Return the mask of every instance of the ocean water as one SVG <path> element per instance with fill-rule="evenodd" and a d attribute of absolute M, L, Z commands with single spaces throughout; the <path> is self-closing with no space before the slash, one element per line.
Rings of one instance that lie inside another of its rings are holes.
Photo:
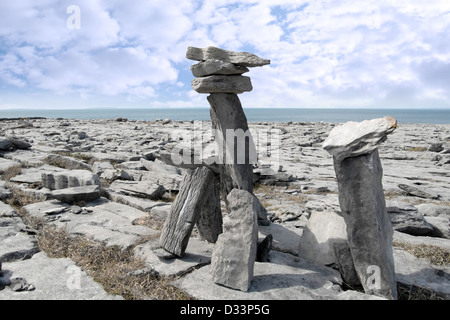
<path fill-rule="evenodd" d="M 248 108 L 244 109 L 249 122 L 262 122 L 266 121 L 277 122 L 322 122 L 341 123 L 349 121 L 359 121 L 387 116 L 393 116 L 400 123 L 419 123 L 442 124 L 450 124 L 450 109 L 331 109 L 318 109 L 258 108 Z M 205 121 L 210 119 L 209 108 L 168 108 L 162 109 L 158 108 L 138 109 L 109 109 L 99 108 L 97 109 L 41 110 L 29 110 L 25 109 L 9 110 L 0 110 L 0 118 L 44 117 L 49 118 L 84 119 L 113 119 L 121 117 L 130 120 L 141 120 L 152 121 L 158 119 L 169 119 L 182 121 L 195 120 Z"/>

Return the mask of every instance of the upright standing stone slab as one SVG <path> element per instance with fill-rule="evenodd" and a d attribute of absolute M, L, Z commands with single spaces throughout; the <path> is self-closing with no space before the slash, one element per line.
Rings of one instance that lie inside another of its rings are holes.
<path fill-rule="evenodd" d="M 366 293 L 378 295 L 393 299 L 397 299 L 397 294 L 392 247 L 393 230 L 388 217 L 386 208 L 382 182 L 383 172 L 377 149 L 370 154 L 356 157 L 347 158 L 339 162 L 335 160 L 334 164 L 338 183 L 339 195 L 339 201 L 344 219 L 347 226 L 348 241 L 355 268 Z"/>
<path fill-rule="evenodd" d="M 193 229 L 205 204 L 209 188 L 214 182 L 215 177 L 213 172 L 206 167 L 200 167 L 193 170 L 188 170 L 184 177 L 180 191 L 171 207 L 170 213 L 166 219 L 160 238 L 160 244 L 163 249 L 179 257 L 183 256 Z"/>
<path fill-rule="evenodd" d="M 224 194 L 227 195 L 234 188 L 245 190 L 251 193 L 253 192 L 253 170 L 252 163 L 256 161 L 256 149 L 248 127 L 247 119 L 244 112 L 238 96 L 234 94 L 220 93 L 213 93 L 207 97 L 211 107 L 210 111 L 212 122 L 212 128 L 218 130 L 216 138 L 220 148 L 219 152 L 219 156 L 221 175 L 221 186 Z"/>
<path fill-rule="evenodd" d="M 200 207 L 200 211 L 199 216 L 197 222 L 197 228 L 201 239 L 206 241 L 210 243 L 215 243 L 218 237 L 222 232 L 223 221 L 222 218 L 222 213 L 220 203 L 220 181 L 218 176 L 214 174 L 214 176 L 204 195 L 205 198 L 203 206 Z"/>
<path fill-rule="evenodd" d="M 230 209 L 229 220 L 224 225 L 224 232 L 219 237 L 213 251 L 211 263 L 211 274 L 214 282 L 229 287 L 243 291 L 248 291 L 253 277 L 254 265 L 257 253 L 258 230 L 257 221 L 257 199 L 251 194 L 244 190 L 233 189 L 228 196 L 228 200 Z"/>
<path fill-rule="evenodd" d="M 323 145 L 326 150 L 333 155 L 335 169 L 338 185 L 340 206 L 347 230 L 348 242 L 354 266 L 359 279 L 366 293 L 377 295 L 392 299 L 397 299 L 397 292 L 392 247 L 393 230 L 387 214 L 382 182 L 383 172 L 377 148 L 380 143 L 386 140 L 386 136 L 396 128 L 396 120 L 390 117 L 386 117 L 358 123 L 351 122 L 333 129 Z"/>

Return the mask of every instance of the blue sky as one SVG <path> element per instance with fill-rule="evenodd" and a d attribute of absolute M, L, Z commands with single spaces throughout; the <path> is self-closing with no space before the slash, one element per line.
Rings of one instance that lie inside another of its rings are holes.
<path fill-rule="evenodd" d="M 79 108 L 110 107 L 135 108 L 208 107 L 205 95 L 194 92 L 189 84 L 193 77 L 188 67 L 196 62 L 185 59 L 187 46 L 207 47 L 211 45 L 234 51 L 249 51 L 272 61 L 271 65 L 252 69 L 247 75 L 251 77 L 254 91 L 240 95 L 244 107 L 367 108 L 450 108 L 450 0 L 316 0 L 312 1 L 292 0 L 241 1 L 229 0 L 200 1 L 196 0 L 132 0 L 128 1 L 110 0 L 1 0 L 0 5 L 0 109 L 23 108 Z M 71 4 L 79 7 L 79 29 L 68 28 L 67 20 L 73 16 L 66 11 Z"/>

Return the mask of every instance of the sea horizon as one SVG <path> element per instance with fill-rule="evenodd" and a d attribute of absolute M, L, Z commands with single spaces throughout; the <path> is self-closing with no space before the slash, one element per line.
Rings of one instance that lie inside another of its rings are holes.
<path fill-rule="evenodd" d="M 378 108 L 374 109 L 356 108 L 243 108 L 249 122 L 318 122 L 341 123 L 349 121 L 360 121 L 387 116 L 395 117 L 399 123 L 450 124 L 450 109 L 398 109 Z M 19 118 L 56 118 L 85 120 L 126 118 L 132 120 L 153 121 L 159 119 L 170 119 L 176 121 L 210 121 L 209 108 L 201 108 L 90 108 L 68 109 L 12 109 L 0 110 L 0 119 Z"/>

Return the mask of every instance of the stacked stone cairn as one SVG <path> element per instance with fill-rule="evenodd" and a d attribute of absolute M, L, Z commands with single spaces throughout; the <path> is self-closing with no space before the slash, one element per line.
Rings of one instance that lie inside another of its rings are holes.
<path fill-rule="evenodd" d="M 222 148 L 217 156 L 219 161 L 210 165 L 200 161 L 200 165 L 189 164 L 184 167 L 189 169 L 185 175 L 179 192 L 166 219 L 160 238 L 160 247 L 154 251 L 161 258 L 183 257 L 195 224 L 202 239 L 215 244 L 211 260 L 211 275 L 214 282 L 234 289 L 248 291 L 253 277 L 253 268 L 258 252 L 267 252 L 270 248 L 258 248 L 258 224 L 266 225 L 270 223 L 265 209 L 253 193 L 253 161 L 256 161 L 256 150 L 251 136 L 245 140 L 245 155 L 238 154 L 234 139 L 227 140 L 227 130 L 241 130 L 249 135 L 247 119 L 237 94 L 252 91 L 251 78 L 241 75 L 249 71 L 248 67 L 257 67 L 269 64 L 269 60 L 263 59 L 251 53 L 229 51 L 213 47 L 202 48 L 188 47 L 186 58 L 200 62 L 190 67 L 195 78 L 192 82 L 193 89 L 200 93 L 210 93 L 207 99 L 211 107 L 210 112 L 215 140 Z M 229 219 L 227 223 L 223 223 L 220 202 L 220 192 L 225 201 Z M 263 245 L 270 245 L 271 241 L 262 241 Z M 231 159 L 227 158 L 230 154 L 235 157 Z"/>
<path fill-rule="evenodd" d="M 272 242 L 271 235 L 258 244 L 258 225 L 268 225 L 267 212 L 253 193 L 253 171 L 252 162 L 255 158 L 256 149 L 250 135 L 245 142 L 245 161 L 239 161 L 235 141 L 227 141 L 227 130 L 248 132 L 248 123 L 237 94 L 253 90 L 250 78 L 241 74 L 248 72 L 248 67 L 263 66 L 271 62 L 246 52 L 233 52 L 213 47 L 202 48 L 188 47 L 186 58 L 200 62 L 190 67 L 195 78 L 192 82 L 193 89 L 200 93 L 210 93 L 207 99 L 211 107 L 210 112 L 215 141 L 222 147 L 217 156 L 218 161 L 214 163 L 204 160 L 178 166 L 188 169 L 177 197 L 165 222 L 160 239 L 160 247 L 154 251 L 161 258 L 183 257 L 193 228 L 196 224 L 200 235 L 207 242 L 215 243 L 211 260 L 211 275 L 214 282 L 234 289 L 248 291 L 253 277 L 254 263 L 258 254 L 266 257 Z M 347 241 L 335 244 L 334 250 L 342 277 L 350 285 L 362 285 L 366 293 L 380 296 L 390 299 L 398 299 L 392 247 L 393 230 L 388 217 L 382 185 L 383 172 L 377 148 L 398 125 L 392 116 L 360 122 L 350 122 L 334 128 L 322 145 L 333 157 L 338 186 L 340 207 L 347 231 Z M 223 194 L 229 219 L 223 224 L 219 193 Z M 170 164 L 170 155 L 162 155 L 162 160 Z M 229 154 L 235 155 L 230 162 Z"/>
<path fill-rule="evenodd" d="M 334 247 L 343 278 L 359 280 L 366 293 L 380 296 L 390 299 L 397 299 L 397 293 L 392 246 L 393 230 L 387 213 L 382 182 L 383 171 L 378 152 L 378 145 L 387 139 L 387 135 L 393 132 L 397 126 L 396 120 L 391 117 L 369 120 L 359 122 L 349 122 L 341 126 L 335 127 L 324 142 L 323 148 L 333 155 L 334 166 L 338 183 L 339 201 L 343 218 L 346 224 L 348 246 L 339 245 Z"/>

